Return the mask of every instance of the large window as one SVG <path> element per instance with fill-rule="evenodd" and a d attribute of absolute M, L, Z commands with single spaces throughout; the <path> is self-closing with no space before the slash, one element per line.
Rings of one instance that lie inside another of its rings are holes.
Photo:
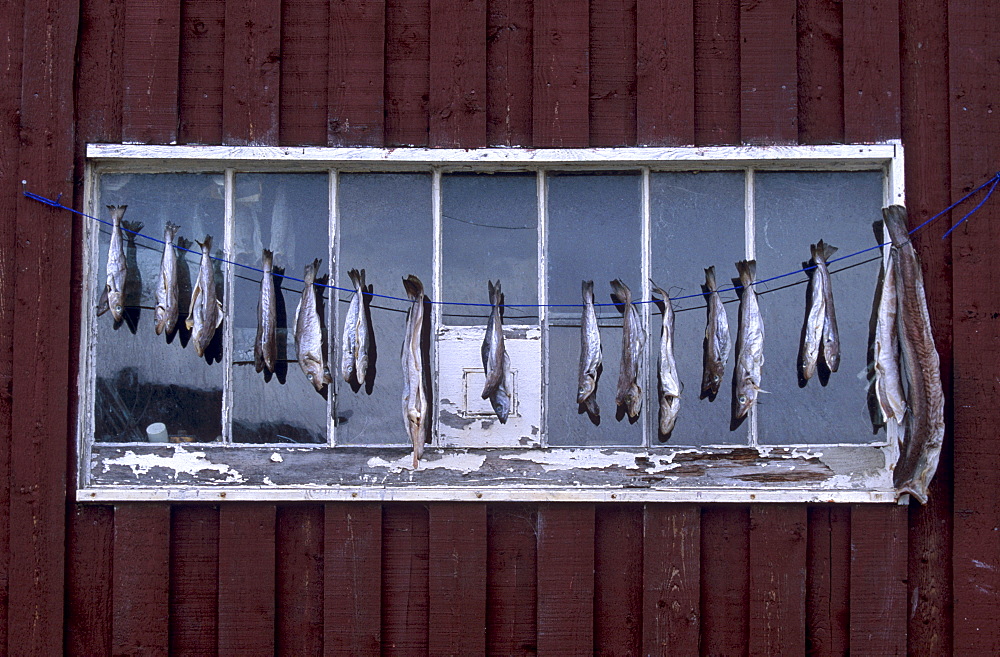
<path fill-rule="evenodd" d="M 567 151 L 88 146 L 86 213 L 110 222 L 107 206 L 127 205 L 123 234 L 126 269 L 123 321 L 95 313 L 105 282 L 112 227 L 88 220 L 81 355 L 79 499 L 376 499 L 803 500 L 886 501 L 893 499 L 890 468 L 897 456 L 893 426 L 881 427 L 871 411 L 869 348 L 880 259 L 877 249 L 831 265 L 842 353 L 839 371 L 804 383 L 797 366 L 809 275 L 800 271 L 819 238 L 850 255 L 878 244 L 881 207 L 902 200 L 901 146 L 890 145 L 760 148 L 591 149 Z M 738 331 L 737 260 L 756 259 L 758 280 L 780 277 L 756 286 L 765 330 L 762 386 L 766 392 L 745 421 L 733 420 L 733 350 L 718 397 L 700 399 L 705 329 L 704 268 L 714 265 L 734 341 Z M 402 412 L 404 374 L 399 355 L 409 306 L 401 280 L 412 274 L 422 279 L 427 295 L 425 354 L 429 392 L 429 442 L 416 471 Z M 615 406 L 615 391 L 621 363 L 624 307 L 611 297 L 610 280 L 618 278 L 631 288 L 648 338 L 639 379 L 645 397 L 637 419 Z M 490 312 L 487 280 L 503 286 L 505 346 L 510 360 L 511 415 L 502 424 L 481 393 L 485 379 L 481 350 Z M 316 286 L 324 356 L 334 381 L 318 393 L 296 363 L 295 320 L 305 266 L 319 258 Z M 658 431 L 657 365 L 661 312 L 651 301 L 654 282 L 675 298 L 675 359 L 683 387 L 677 424 L 668 437 Z M 583 280 L 593 280 L 603 359 L 596 418 L 576 404 Z M 373 337 L 365 381 L 345 381 L 341 375 L 342 338 L 353 294 L 349 271 L 362 269 L 372 290 L 361 310 Z M 207 236 L 212 235 L 210 270 L 225 318 L 200 358 L 185 323 Z M 176 332 L 157 336 L 153 327 L 165 227 L 176 223 L 180 319 Z M 277 361 L 273 372 L 257 372 L 254 355 L 264 250 L 274 253 Z"/>

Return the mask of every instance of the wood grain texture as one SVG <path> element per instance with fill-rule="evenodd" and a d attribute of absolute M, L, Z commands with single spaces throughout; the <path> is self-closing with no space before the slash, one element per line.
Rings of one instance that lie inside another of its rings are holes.
<path fill-rule="evenodd" d="M 428 142 L 429 54 L 429 0 L 386 0 L 385 89 L 385 141 L 387 146 L 426 146 Z"/>
<path fill-rule="evenodd" d="M 124 58 L 124 99 L 122 141 L 167 144 L 176 141 L 178 122 L 177 104 L 178 96 L 178 72 L 180 29 L 180 0 L 127 0 L 125 6 L 124 47 L 129 56 Z"/>
<path fill-rule="evenodd" d="M 281 0 L 246 0 L 242 2 L 227 2 L 225 9 L 225 36 L 223 102 L 223 143 L 230 145 L 275 145 L 279 143 L 280 83 L 280 32 Z"/>
<path fill-rule="evenodd" d="M 740 79 L 739 50 L 740 4 L 725 0 L 706 0 L 695 3 L 694 47 L 695 85 L 695 145 L 737 144 L 740 139 Z"/>
<path fill-rule="evenodd" d="M 887 655 L 905 655 L 907 648 L 907 592 L 906 588 L 907 546 L 907 508 L 900 506 L 876 506 L 854 505 L 851 510 L 850 639 L 850 653 L 870 655 L 876 657 Z"/>
<path fill-rule="evenodd" d="M 643 567 L 642 584 L 643 589 L 642 654 L 663 657 L 670 655 L 698 655 L 700 630 L 700 595 L 701 509 L 694 505 L 676 505 L 646 504 L 644 512 Z"/>
<path fill-rule="evenodd" d="M 219 530 L 218 655 L 235 657 L 270 656 L 275 655 L 275 534 L 276 510 L 274 504 L 228 503 L 220 506 Z"/>
<path fill-rule="evenodd" d="M 385 86 L 385 34 L 386 6 L 384 0 L 341 0 L 330 4 L 330 44 L 328 65 L 327 130 L 327 143 L 331 146 L 381 146 L 384 142 Z"/>
<path fill-rule="evenodd" d="M 486 35 L 487 17 L 487 0 L 431 0 L 430 10 L 429 143 L 432 147 L 451 147 L 476 148 L 487 145 L 486 131 L 487 53 Z"/>
<path fill-rule="evenodd" d="M 842 65 L 843 35 L 842 1 L 838 0 L 797 0 L 797 72 L 798 142 L 804 144 L 839 143 L 844 142 L 843 69 Z"/>
<path fill-rule="evenodd" d="M 636 106 L 637 144 L 653 146 L 669 146 L 691 145 L 695 143 L 695 37 L 694 22 L 695 12 L 693 0 L 637 0 Z"/>
<path fill-rule="evenodd" d="M 540 148 L 567 147 L 586 147 L 589 143 L 589 6 L 587 0 L 535 0 L 533 20 L 533 61 L 534 77 L 532 101 L 533 145 Z"/>
<path fill-rule="evenodd" d="M 114 536 L 114 508 L 109 506 L 96 506 L 74 505 L 67 514 L 67 559 L 65 637 L 65 654 L 72 657 L 84 657 L 111 654 L 112 646 L 111 633 L 113 621 L 112 574 Z"/>
<path fill-rule="evenodd" d="M 750 513 L 748 507 L 715 505 L 702 507 L 701 524 L 701 654 L 728 657 L 747 654 L 749 638 L 749 555 Z"/>
<path fill-rule="evenodd" d="M 429 505 L 429 604 L 431 609 L 429 631 L 429 655 L 469 656 L 486 654 L 486 599 L 487 525 L 486 504 L 439 503 Z"/>
<path fill-rule="evenodd" d="M 125 45 L 125 5 L 114 0 L 81 0 L 80 7 L 79 61 L 76 76 L 76 131 L 78 144 L 97 142 L 117 142 L 122 139 Z"/>
<path fill-rule="evenodd" d="M 754 655 L 795 655 L 805 653 L 807 545 L 807 510 L 804 505 L 752 505 L 750 513 L 750 582 L 749 611 L 750 635 L 749 654 Z"/>
<path fill-rule="evenodd" d="M 843 51 L 845 138 L 849 142 L 873 142 L 900 137 L 899 6 L 894 3 L 845 2 L 843 6 Z"/>
<path fill-rule="evenodd" d="M 428 581 L 429 549 L 428 510 L 424 504 L 386 506 L 383 512 L 382 532 L 382 642 L 381 655 L 419 656 L 428 654 L 429 598 Z"/>
<path fill-rule="evenodd" d="M 487 655 L 506 655 L 526 657 L 537 653 L 536 638 L 536 568 L 537 546 L 536 535 L 537 509 L 536 505 L 494 504 L 488 506 L 487 518 L 488 534 L 487 579 Z"/>
<path fill-rule="evenodd" d="M 607 0 L 592 3 L 590 10 L 590 41 L 589 52 L 590 74 L 589 85 L 590 145 L 596 147 L 631 146 L 636 144 L 637 29 L 636 0 Z"/>
<path fill-rule="evenodd" d="M 217 619 L 219 582 L 219 507 L 207 505 L 173 505 L 171 515 L 170 575 L 170 647 L 172 655 L 206 655 L 215 653 L 218 645 L 218 623 Z"/>
<path fill-rule="evenodd" d="M 276 655 L 290 657 L 322 656 L 324 652 L 324 506 L 319 504 L 278 506 L 276 517 L 276 618 L 275 629 Z"/>
<path fill-rule="evenodd" d="M 526 0 L 488 0 L 487 35 L 487 68 L 486 89 L 487 143 L 492 146 L 528 146 L 532 143 L 533 39 L 533 3 Z"/>
<path fill-rule="evenodd" d="M 537 647 L 539 655 L 578 655 L 592 652 L 594 645 L 594 592 L 595 508 L 593 504 L 539 504 L 537 530 Z"/>
<path fill-rule="evenodd" d="M 328 657 L 373 657 L 380 654 L 381 632 L 382 515 L 382 505 L 375 503 L 333 503 L 325 505 L 324 532 L 324 654 Z"/>
<path fill-rule="evenodd" d="M 343 5 L 339 2 L 329 3 L 323 0 L 302 0 L 281 4 L 281 91 L 279 105 L 279 131 L 280 143 L 287 146 L 306 145 L 327 146 L 328 92 L 328 79 L 332 64 L 328 59 L 331 45 L 337 41 L 331 40 L 331 13 Z"/>
<path fill-rule="evenodd" d="M 807 570 L 806 589 L 806 654 L 812 657 L 822 657 L 846 654 L 848 649 L 848 630 L 850 595 L 850 508 L 846 506 L 808 508 Z"/>
<path fill-rule="evenodd" d="M 113 611 L 112 654 L 140 657 L 165 655 L 169 654 L 169 630 L 168 625 L 170 577 L 170 506 L 165 504 L 120 504 L 114 508 L 112 605 Z"/>
<path fill-rule="evenodd" d="M 595 506 L 594 575 L 594 641 L 593 654 L 606 657 L 618 655 L 640 654 L 642 650 L 643 610 L 644 517 L 642 505 L 610 505 Z"/>
<path fill-rule="evenodd" d="M 178 96 L 178 144 L 222 144 L 223 126 L 223 100 L 225 44 L 225 0 L 185 0 L 182 5 L 180 43 L 179 87 Z"/>
<path fill-rule="evenodd" d="M 798 117 L 797 102 L 798 88 L 796 56 L 797 48 L 795 0 L 772 0 L 768 2 L 740 2 L 739 52 L 741 93 L 740 102 L 742 143 L 753 144 L 795 143 L 798 137 Z"/>

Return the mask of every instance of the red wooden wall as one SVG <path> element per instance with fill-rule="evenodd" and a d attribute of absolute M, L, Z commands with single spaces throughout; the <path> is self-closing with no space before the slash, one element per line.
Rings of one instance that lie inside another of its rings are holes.
<path fill-rule="evenodd" d="M 1000 654 L 1000 537 L 999 342 L 1000 197 L 945 242 L 936 229 L 919 233 L 931 309 L 949 396 L 947 445 L 928 506 L 437 504 L 77 505 L 71 495 L 80 283 L 80 220 L 20 197 L 22 178 L 33 191 L 79 202 L 85 142 L 563 147 L 676 144 L 811 143 L 904 139 L 910 220 L 918 223 L 1000 169 L 1000 42 L 995 38 L 999 2 L 922 0 L 894 3 L 853 0 L 283 0 L 9 0 L 0 4 L 0 652 L 9 654 L 130 655 L 531 655 L 770 655 Z"/>

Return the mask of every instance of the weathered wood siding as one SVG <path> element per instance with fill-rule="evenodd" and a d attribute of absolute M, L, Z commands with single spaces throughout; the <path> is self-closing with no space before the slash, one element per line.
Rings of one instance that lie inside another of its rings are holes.
<path fill-rule="evenodd" d="M 108 142 L 477 147 L 486 145 L 550 147 L 870 141 L 901 137 L 905 142 L 909 215 L 916 224 L 978 184 L 1000 167 L 1000 42 L 995 38 L 998 2 L 786 0 L 740 3 L 733 0 L 334 0 L 13 0 L 0 4 L 0 464 L 0 653 L 93 655 L 412 655 L 645 654 L 980 655 L 1000 653 L 1000 505 L 998 297 L 1000 237 L 1000 196 L 946 242 L 938 229 L 919 234 L 931 310 L 948 392 L 948 437 L 929 506 L 800 506 L 368 504 L 76 505 L 71 500 L 81 249 L 79 219 L 20 197 L 22 178 L 33 191 L 82 203 L 83 143 Z"/>

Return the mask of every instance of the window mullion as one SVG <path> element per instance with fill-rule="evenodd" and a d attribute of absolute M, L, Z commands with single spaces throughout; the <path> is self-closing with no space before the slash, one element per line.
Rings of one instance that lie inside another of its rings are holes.
<path fill-rule="evenodd" d="M 544 169 L 538 169 L 536 178 L 537 218 L 539 249 L 538 318 L 541 329 L 542 351 L 541 363 L 542 371 L 541 418 L 541 431 L 540 442 L 543 447 L 548 446 L 548 424 L 547 413 L 549 346 L 547 306 L 548 300 L 548 241 L 547 218 L 547 184 L 546 173 Z"/>
<path fill-rule="evenodd" d="M 226 168 L 224 179 L 224 206 L 223 271 L 226 311 L 226 316 L 223 322 L 223 399 L 221 415 L 222 431 L 222 442 L 229 445 L 232 441 L 232 422 L 234 398 L 234 374 L 233 369 L 234 351 L 235 275 L 233 262 L 234 258 L 235 230 L 235 168 Z"/>
<path fill-rule="evenodd" d="M 433 228 L 432 285 L 432 300 L 436 302 L 441 300 L 443 287 L 442 270 L 442 173 L 440 168 L 434 167 L 432 171 L 432 224 Z M 439 329 L 443 324 L 443 305 L 436 303 L 432 305 L 431 340 L 433 350 L 432 359 L 433 364 L 432 377 L 432 401 L 430 413 L 432 419 L 431 436 L 431 444 L 439 444 L 438 419 L 440 406 L 440 346 L 437 338 Z"/>
<path fill-rule="evenodd" d="M 755 197 L 755 170 L 751 167 L 747 167 L 745 174 L 745 189 L 744 196 L 745 218 L 745 257 L 749 260 L 756 259 L 756 250 L 755 246 L 756 232 Z M 758 443 L 758 408 L 755 403 L 750 410 L 748 420 L 748 436 L 750 445 L 755 447 Z M 739 358 L 738 351 L 735 357 Z"/>
<path fill-rule="evenodd" d="M 657 375 L 655 368 L 649 367 L 649 353 L 658 353 L 659 330 L 649 330 L 646 349 L 640 372 L 644 377 L 644 385 L 653 395 L 647 394 L 645 399 L 653 401 L 647 404 L 647 411 L 644 418 L 642 444 L 647 446 L 653 443 L 653 436 L 658 435 L 658 398 Z M 642 300 L 649 300 L 652 294 L 651 283 L 651 228 L 650 167 L 643 167 L 641 181 L 641 280 Z M 644 326 L 651 327 L 651 303 L 642 303 L 641 308 Z"/>
<path fill-rule="evenodd" d="M 336 338 L 339 325 L 339 291 L 329 287 L 326 306 L 326 321 L 328 341 L 327 361 L 333 380 L 328 386 L 327 403 L 327 420 L 328 424 L 327 443 L 332 446 L 336 446 L 336 424 L 338 395 L 334 393 L 338 387 L 339 378 L 336 369 Z M 328 264 L 330 286 L 340 287 L 339 270 L 340 249 L 339 212 L 338 196 L 339 188 L 339 173 L 337 169 L 329 169 Z"/>

